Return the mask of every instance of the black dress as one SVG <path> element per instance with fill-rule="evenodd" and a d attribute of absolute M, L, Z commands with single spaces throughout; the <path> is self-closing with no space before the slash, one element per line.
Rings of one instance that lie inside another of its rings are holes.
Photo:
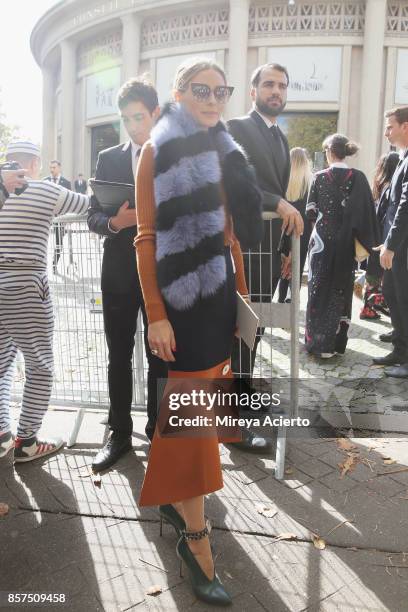
<path fill-rule="evenodd" d="M 308 351 L 313 354 L 334 353 L 343 354 L 347 344 L 352 304 L 355 263 L 355 237 L 369 251 L 378 244 L 379 234 L 370 187 L 364 174 L 354 169 L 334 167 L 316 174 L 310 192 L 306 212 L 307 216 L 314 224 L 310 239 L 308 253 L 308 300 L 306 316 L 305 344 Z"/>
<path fill-rule="evenodd" d="M 213 296 L 201 299 L 191 308 L 187 311 L 176 310 L 166 304 L 167 316 L 173 328 L 177 344 L 177 350 L 174 354 L 176 361 L 167 363 L 170 371 L 194 372 L 208 370 L 230 358 L 236 326 L 237 306 L 236 283 L 233 267 L 231 250 L 229 246 L 225 246 L 226 273 L 226 281 Z"/>

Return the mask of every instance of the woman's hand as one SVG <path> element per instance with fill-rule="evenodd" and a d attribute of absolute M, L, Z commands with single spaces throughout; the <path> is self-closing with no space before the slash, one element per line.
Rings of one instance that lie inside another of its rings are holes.
<path fill-rule="evenodd" d="M 174 362 L 175 358 L 173 354 L 176 350 L 176 343 L 173 329 L 167 318 L 159 321 L 149 324 L 148 329 L 148 341 L 151 352 L 156 356 L 165 361 Z"/>

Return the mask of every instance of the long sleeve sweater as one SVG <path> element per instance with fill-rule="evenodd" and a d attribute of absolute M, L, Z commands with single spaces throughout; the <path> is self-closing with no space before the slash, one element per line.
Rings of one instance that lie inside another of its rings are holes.
<path fill-rule="evenodd" d="M 139 161 L 136 178 L 136 201 L 137 233 L 135 240 L 139 276 L 149 324 L 167 318 L 166 308 L 158 285 L 156 271 L 156 232 L 155 227 L 156 207 L 154 195 L 154 157 L 152 144 L 148 141 L 143 147 Z M 248 290 L 246 284 L 242 255 L 240 245 L 234 234 L 231 216 L 228 212 L 226 198 L 223 197 L 227 220 L 224 235 L 224 244 L 230 246 L 236 272 L 236 289 L 242 295 L 248 295 Z"/>

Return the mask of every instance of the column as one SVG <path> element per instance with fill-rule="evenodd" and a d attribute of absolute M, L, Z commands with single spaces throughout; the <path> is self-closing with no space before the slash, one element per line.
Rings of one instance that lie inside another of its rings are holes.
<path fill-rule="evenodd" d="M 48 169 L 49 163 L 55 154 L 55 136 L 54 132 L 55 120 L 55 95 L 53 71 L 50 67 L 43 65 L 42 70 L 43 83 L 42 102 L 42 145 L 41 150 L 43 174 L 48 174 Z"/>
<path fill-rule="evenodd" d="M 249 84 L 247 81 L 247 62 L 248 40 L 249 0 L 230 0 L 229 5 L 230 12 L 229 17 L 229 44 L 228 67 L 228 83 L 236 88 L 227 107 L 228 117 L 234 117 L 242 115 L 246 112 L 250 105 L 249 98 Z"/>
<path fill-rule="evenodd" d="M 385 112 L 396 106 L 395 101 L 396 77 L 397 71 L 398 51 L 396 47 L 388 47 L 387 50 L 386 75 L 385 91 L 384 106 L 383 110 Z M 384 135 L 384 121 L 380 122 L 381 128 L 380 143 L 381 141 L 381 153 L 389 152 L 390 148 L 390 144 Z"/>
<path fill-rule="evenodd" d="M 348 134 L 348 123 L 350 99 L 350 88 L 351 70 L 352 48 L 349 44 L 343 48 L 342 57 L 342 72 L 341 81 L 340 98 L 338 124 L 338 132 Z"/>
<path fill-rule="evenodd" d="M 62 173 L 70 181 L 74 181 L 74 160 L 75 104 L 76 82 L 76 63 L 75 46 L 72 41 L 66 40 L 61 43 L 61 102 L 62 124 L 62 140 L 61 153 Z"/>
<path fill-rule="evenodd" d="M 123 27 L 122 32 L 122 81 L 124 82 L 132 77 L 136 77 L 139 71 L 140 53 L 141 27 L 141 17 L 136 13 L 130 13 L 125 15 L 121 18 Z"/>
<path fill-rule="evenodd" d="M 360 108 L 360 142 L 362 149 L 359 158 L 359 165 L 364 172 L 371 176 L 379 154 L 379 135 L 378 126 L 382 121 L 382 109 L 381 98 L 383 67 L 384 41 L 386 21 L 387 0 L 367 0 L 366 4 L 364 42 L 362 68 L 362 74 Z"/>
<path fill-rule="evenodd" d="M 396 79 L 397 65 L 398 55 L 396 47 L 388 47 L 387 50 L 386 75 L 385 92 L 384 106 L 386 108 L 383 110 L 390 110 L 395 104 L 395 97 Z"/>

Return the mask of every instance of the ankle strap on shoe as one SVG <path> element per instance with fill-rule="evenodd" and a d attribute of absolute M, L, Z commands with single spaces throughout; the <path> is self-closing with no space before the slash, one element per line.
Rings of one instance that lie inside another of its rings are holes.
<path fill-rule="evenodd" d="M 209 531 L 207 525 L 205 528 L 200 531 L 194 532 L 190 532 L 183 530 L 182 529 L 182 533 L 183 537 L 187 540 L 200 540 L 209 535 Z"/>

